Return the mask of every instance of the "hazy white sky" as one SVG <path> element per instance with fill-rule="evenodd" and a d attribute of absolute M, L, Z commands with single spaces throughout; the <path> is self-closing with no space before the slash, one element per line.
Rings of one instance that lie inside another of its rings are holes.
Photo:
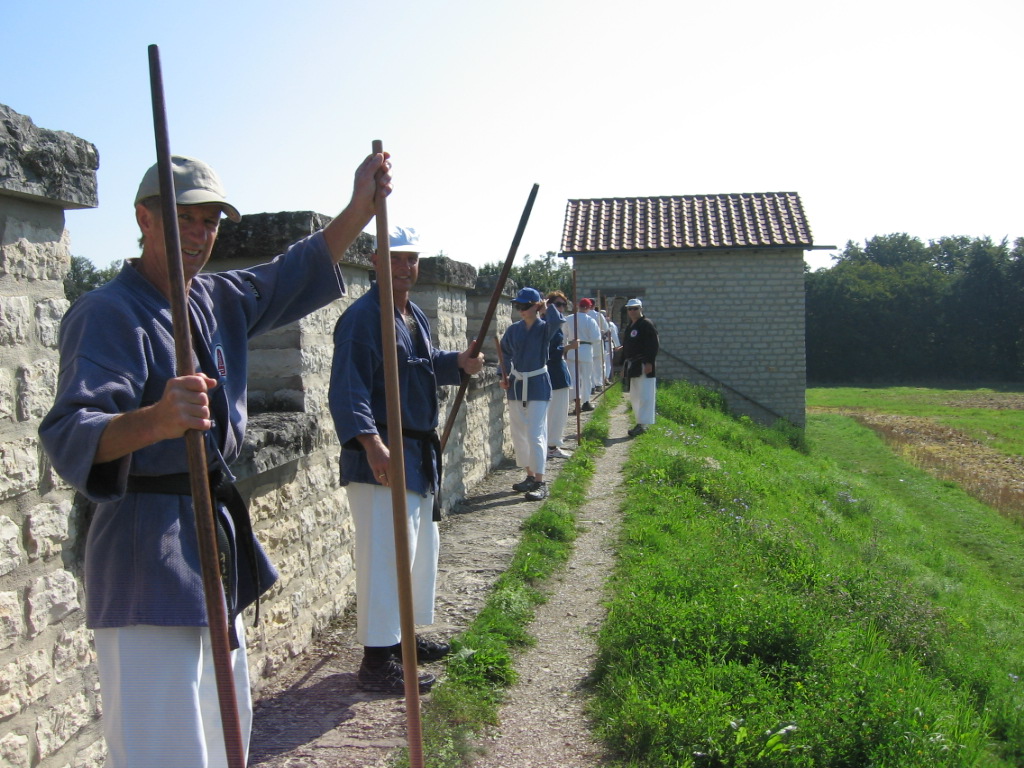
<path fill-rule="evenodd" d="M 307 209 L 334 215 L 349 198 L 352 172 L 376 138 L 393 154 L 395 189 L 388 206 L 391 223 L 415 226 L 436 249 L 475 265 L 504 259 L 533 182 L 541 186 L 519 255 L 559 251 L 567 198 L 790 191 L 799 192 L 817 244 L 839 246 L 880 234 L 904 231 L 925 241 L 947 235 L 1024 237 L 1024 151 L 1021 140 L 1024 4 L 1021 0 L 863 0 L 854 4 L 827 0 L 703 0 L 415 0 L 261 0 L 196 4 L 67 0 L 1 1 L 0 101 L 46 128 L 68 131 L 98 146 L 100 208 L 67 213 L 72 252 L 101 265 L 137 254 L 132 202 L 141 174 L 155 161 L 147 46 L 160 45 L 172 151 L 205 159 L 218 170 L 235 205 L 244 213 Z M 828 253 L 808 254 L 813 267 L 829 263 Z"/>

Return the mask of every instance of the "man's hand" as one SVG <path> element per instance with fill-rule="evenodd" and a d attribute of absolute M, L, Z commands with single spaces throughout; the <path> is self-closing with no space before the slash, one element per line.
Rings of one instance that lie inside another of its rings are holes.
<path fill-rule="evenodd" d="M 210 402 L 208 392 L 217 386 L 217 381 L 200 372 L 195 374 L 171 379 L 167 382 L 163 396 L 154 406 L 151 414 L 159 439 L 170 439 L 182 436 L 190 429 L 202 431 L 210 429 L 213 424 L 209 407 Z"/>
<path fill-rule="evenodd" d="M 460 369 L 471 375 L 478 373 L 482 370 L 484 363 L 484 357 L 482 353 L 478 353 L 475 357 L 471 357 L 469 350 L 465 350 L 458 355 L 458 365 Z"/>
<path fill-rule="evenodd" d="M 377 195 L 388 196 L 392 190 L 390 171 L 389 153 L 370 154 L 360 165 L 355 173 L 352 197 L 347 206 L 324 228 L 323 233 L 334 262 L 338 263 L 364 227 L 375 216 Z"/>
<path fill-rule="evenodd" d="M 355 174 L 352 198 L 352 204 L 357 205 L 366 210 L 372 215 L 375 211 L 375 206 L 377 195 L 388 196 L 392 191 L 390 171 L 391 166 L 389 153 L 385 152 L 381 154 L 370 154 L 358 167 Z"/>
<path fill-rule="evenodd" d="M 374 433 L 359 434 L 356 438 L 364 449 L 368 463 L 378 483 L 384 486 L 389 486 L 388 470 L 390 465 L 390 453 L 388 448 L 383 442 L 378 434 Z"/>

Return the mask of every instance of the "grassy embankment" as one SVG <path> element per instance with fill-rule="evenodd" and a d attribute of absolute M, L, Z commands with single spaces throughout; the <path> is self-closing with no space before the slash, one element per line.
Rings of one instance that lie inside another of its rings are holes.
<path fill-rule="evenodd" d="M 782 434 L 737 421 L 716 409 L 706 392 L 676 384 L 658 391 L 659 423 L 635 444 L 628 468 L 630 490 L 620 557 L 608 619 L 600 635 L 601 655 L 593 704 L 599 730 L 630 766 L 1014 766 L 1024 764 L 1024 660 L 1020 649 L 1024 615 L 1024 531 L 947 482 L 938 481 L 893 456 L 873 433 L 841 415 L 815 415 L 808 424 L 809 455 L 789 448 Z"/>

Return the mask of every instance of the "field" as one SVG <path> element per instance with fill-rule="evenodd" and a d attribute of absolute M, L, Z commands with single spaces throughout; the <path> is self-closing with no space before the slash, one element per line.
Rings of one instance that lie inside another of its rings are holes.
<path fill-rule="evenodd" d="M 939 478 L 955 482 L 976 498 L 1019 522 L 1024 522 L 1024 389 L 995 389 L 954 390 L 906 387 L 885 388 L 815 388 L 807 391 L 808 414 L 836 413 L 849 416 L 878 433 L 894 451 L 912 463 Z"/>

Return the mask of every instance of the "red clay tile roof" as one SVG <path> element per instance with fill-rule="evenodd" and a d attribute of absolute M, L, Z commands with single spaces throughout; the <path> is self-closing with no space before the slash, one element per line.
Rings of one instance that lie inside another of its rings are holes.
<path fill-rule="evenodd" d="M 579 253 L 761 247 L 809 248 L 813 246 L 812 236 L 797 192 L 675 196 L 646 198 L 570 199 L 567 204 L 562 243 L 563 256 Z"/>

